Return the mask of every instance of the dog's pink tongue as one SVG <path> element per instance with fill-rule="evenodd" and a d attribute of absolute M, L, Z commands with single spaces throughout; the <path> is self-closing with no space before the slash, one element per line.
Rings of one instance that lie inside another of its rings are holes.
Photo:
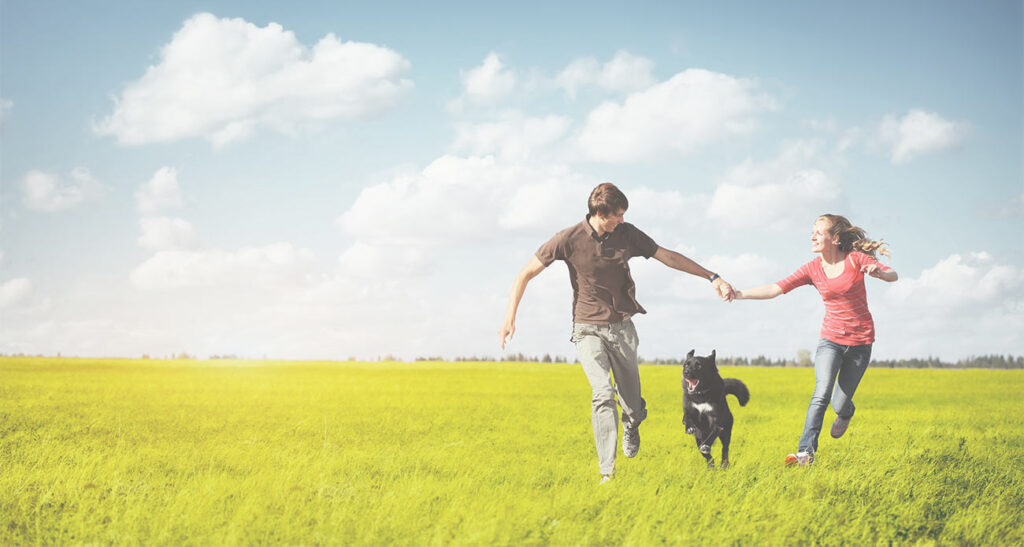
<path fill-rule="evenodd" d="M 695 380 L 685 379 L 687 383 L 687 388 L 689 392 L 693 392 L 699 382 L 699 380 Z"/>

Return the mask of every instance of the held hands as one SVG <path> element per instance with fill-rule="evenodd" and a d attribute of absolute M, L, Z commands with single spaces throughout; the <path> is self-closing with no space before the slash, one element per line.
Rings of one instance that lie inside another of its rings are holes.
<path fill-rule="evenodd" d="M 727 302 L 731 302 L 738 296 L 737 293 L 730 284 L 719 277 L 712 283 L 715 290 L 722 299 Z"/>

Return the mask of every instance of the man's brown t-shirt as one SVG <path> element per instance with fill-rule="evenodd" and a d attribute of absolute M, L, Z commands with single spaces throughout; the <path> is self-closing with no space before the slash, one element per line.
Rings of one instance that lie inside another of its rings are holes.
<path fill-rule="evenodd" d="M 589 215 L 583 222 L 561 231 L 539 248 L 535 255 L 545 267 L 557 260 L 563 260 L 567 263 L 574 296 L 573 322 L 597 325 L 606 325 L 622 321 L 638 313 L 647 313 L 635 299 L 635 285 L 628 266 L 628 260 L 636 256 L 651 258 L 659 248 L 653 239 L 628 222 L 620 224 L 614 231 L 599 237 L 589 222 Z"/>

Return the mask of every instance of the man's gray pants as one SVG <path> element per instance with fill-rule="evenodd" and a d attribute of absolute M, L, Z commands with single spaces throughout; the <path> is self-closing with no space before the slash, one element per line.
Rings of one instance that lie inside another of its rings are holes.
<path fill-rule="evenodd" d="M 618 413 L 616 407 L 616 398 L 622 410 L 622 419 L 624 426 L 638 426 L 647 416 L 646 405 L 641 393 L 637 356 L 638 338 L 633 321 L 628 320 L 605 326 L 574 323 L 572 340 L 576 345 L 580 361 L 592 389 L 592 423 L 601 475 L 614 475 L 618 436 Z"/>

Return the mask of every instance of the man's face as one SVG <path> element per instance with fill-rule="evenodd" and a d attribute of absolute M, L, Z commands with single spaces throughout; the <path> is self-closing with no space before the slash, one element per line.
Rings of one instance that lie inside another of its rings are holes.
<path fill-rule="evenodd" d="M 625 210 L 620 208 L 616 213 L 605 216 L 600 213 L 601 212 L 596 213 L 599 222 L 603 231 L 606 232 L 613 232 L 618 226 L 624 222 L 624 216 Z"/>

